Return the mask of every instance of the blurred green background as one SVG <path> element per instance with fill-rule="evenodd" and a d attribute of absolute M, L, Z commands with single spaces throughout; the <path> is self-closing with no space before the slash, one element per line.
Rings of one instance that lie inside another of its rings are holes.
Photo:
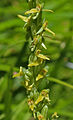
<path fill-rule="evenodd" d="M 28 107 L 26 100 L 26 92 L 24 88 L 20 83 L 22 81 L 12 79 L 12 76 L 13 72 L 18 72 L 20 66 L 24 66 L 27 69 L 28 59 L 30 52 L 28 48 L 29 46 L 28 42 L 25 38 L 26 33 L 26 29 L 23 29 L 24 23 L 24 22 L 20 20 L 17 16 L 19 14 L 24 15 L 24 12 L 28 9 L 28 5 L 26 1 L 27 0 L 0 0 L 0 120 L 31 120 L 33 119 Z M 46 53 L 49 57 L 50 55 L 51 60 L 50 62 L 46 62 L 49 68 L 48 75 L 57 79 L 59 79 L 73 85 L 73 0 L 41 0 L 42 3 L 44 3 L 44 8 L 51 9 L 55 12 L 54 13 L 50 13 L 46 12 L 43 13 L 43 18 L 46 18 L 48 21 L 48 27 L 56 33 L 56 37 L 52 40 L 48 39 L 46 39 L 47 53 Z M 59 116 L 59 120 L 73 120 L 73 90 L 67 87 L 60 85 L 59 84 L 50 82 L 48 87 L 46 83 L 42 83 L 42 87 L 44 85 L 48 88 L 50 89 L 50 95 L 51 103 L 49 107 L 49 115 L 50 115 L 55 112 L 57 112 Z"/>

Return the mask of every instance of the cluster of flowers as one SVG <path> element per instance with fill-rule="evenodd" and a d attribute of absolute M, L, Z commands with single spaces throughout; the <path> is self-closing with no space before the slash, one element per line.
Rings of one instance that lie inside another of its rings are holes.
<path fill-rule="evenodd" d="M 38 4 L 37 3 L 36 8 L 33 8 L 28 11 L 25 12 L 25 15 L 27 16 L 18 15 L 18 17 L 22 19 L 25 23 L 24 27 L 30 27 L 31 29 L 32 38 L 30 47 L 31 51 L 31 55 L 29 56 L 29 60 L 28 69 L 23 69 L 25 68 L 20 67 L 20 69 L 19 73 L 18 73 L 12 76 L 14 77 L 18 77 L 23 76 L 23 84 L 24 86 L 27 90 L 28 95 L 26 96 L 28 96 L 28 100 L 27 100 L 29 107 L 32 112 L 35 119 L 42 120 L 49 120 L 48 115 L 48 109 L 50 101 L 49 96 L 49 89 L 44 89 L 40 91 L 38 89 L 38 84 L 40 84 L 40 83 L 43 79 L 44 78 L 45 78 L 48 71 L 47 70 L 45 66 L 45 62 L 46 60 L 50 60 L 50 58 L 46 57 L 48 56 L 42 54 L 42 46 L 44 49 L 48 49 L 47 48 L 44 43 L 44 34 L 46 31 L 50 33 L 54 36 L 55 36 L 55 33 L 48 28 L 47 27 L 48 22 L 46 21 L 44 21 L 42 25 L 38 31 L 37 31 L 35 27 L 37 25 L 34 25 L 37 20 L 37 19 L 42 11 L 53 12 L 52 10 L 42 9 L 43 8 L 42 5 Z M 52 116 L 52 120 L 53 120 L 58 117 L 56 112 Z M 33 27 L 33 31 L 32 29 Z"/>

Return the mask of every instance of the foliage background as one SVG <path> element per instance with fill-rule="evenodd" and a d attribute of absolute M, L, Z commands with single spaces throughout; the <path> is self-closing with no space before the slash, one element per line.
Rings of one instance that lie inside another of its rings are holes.
<path fill-rule="evenodd" d="M 26 96 L 24 87 L 19 83 L 22 81 L 12 79 L 12 73 L 19 70 L 19 66 L 23 66 L 27 68 L 29 54 L 30 54 L 29 48 L 28 50 L 29 45 L 26 39 L 25 40 L 26 31 L 27 30 L 23 29 L 24 22 L 20 20 L 16 15 L 20 14 L 24 15 L 24 13 L 28 8 L 28 6 L 26 0 L 0 0 L 0 120 L 28 120 L 32 119 L 31 114 L 28 108 L 28 106 L 26 102 Z M 46 18 L 48 21 L 48 27 L 53 30 L 56 34 L 56 38 L 52 40 L 48 39 L 46 41 L 47 49 L 48 47 L 47 52 L 48 56 L 50 56 L 51 60 L 49 63 L 47 61 L 47 66 L 49 66 L 49 68 L 48 75 L 66 82 L 70 84 L 73 84 L 73 1 L 71 0 L 41 0 L 41 2 L 44 2 L 44 8 L 46 8 L 54 10 L 54 14 L 48 13 L 43 13 L 43 18 Z M 59 120 L 73 120 L 73 90 L 67 87 L 60 85 L 59 84 L 50 82 L 48 87 L 46 82 L 41 85 L 50 89 L 50 95 L 51 103 L 49 107 L 49 115 L 56 111 L 57 112 L 59 116 Z"/>

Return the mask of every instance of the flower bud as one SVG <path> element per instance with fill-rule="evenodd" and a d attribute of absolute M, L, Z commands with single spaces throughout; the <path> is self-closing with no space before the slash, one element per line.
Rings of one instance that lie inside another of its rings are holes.
<path fill-rule="evenodd" d="M 45 105 L 42 110 L 41 113 L 44 117 L 46 120 L 48 116 L 48 107 L 49 106 Z"/>

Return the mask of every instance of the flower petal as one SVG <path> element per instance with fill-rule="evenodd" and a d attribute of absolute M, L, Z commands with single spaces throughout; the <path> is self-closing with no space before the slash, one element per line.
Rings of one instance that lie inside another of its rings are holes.
<path fill-rule="evenodd" d="M 29 91 L 32 89 L 32 88 L 34 84 L 34 83 L 27 88 Z"/>
<path fill-rule="evenodd" d="M 51 59 L 42 54 L 38 54 L 37 57 L 41 58 L 42 59 L 49 60 Z"/>
<path fill-rule="evenodd" d="M 55 36 L 55 33 L 46 27 L 45 29 L 44 27 L 44 30 L 54 35 L 52 36 Z"/>
<path fill-rule="evenodd" d="M 27 21 L 28 23 L 30 19 L 31 17 L 32 16 L 27 17 L 20 15 L 18 15 L 19 18 L 23 20 L 23 21 L 27 23 Z"/>
<path fill-rule="evenodd" d="M 20 65 L 20 69 L 19 73 L 13 75 L 13 78 L 22 76 L 24 73 L 23 74 L 23 69 Z"/>
<path fill-rule="evenodd" d="M 36 76 L 36 81 L 37 81 L 45 76 L 42 76 L 44 75 L 38 74 L 37 78 Z"/>
<path fill-rule="evenodd" d="M 26 87 L 28 86 L 28 81 L 25 81 Z"/>
<path fill-rule="evenodd" d="M 47 9 L 43 9 L 42 11 L 48 12 L 52 12 L 53 13 L 55 11 Z"/>
<path fill-rule="evenodd" d="M 30 10 L 25 12 L 25 15 L 32 13 L 36 13 L 40 11 L 35 8 L 34 8 Z"/>
<path fill-rule="evenodd" d="M 28 63 L 28 67 L 37 66 L 40 64 L 37 62 L 33 62 L 29 64 Z"/>
<path fill-rule="evenodd" d="M 28 18 L 24 16 L 20 15 L 17 16 L 25 22 L 28 22 Z"/>
<path fill-rule="evenodd" d="M 44 96 L 40 95 L 36 101 L 35 104 L 37 104 L 43 100 L 44 98 Z"/>
<path fill-rule="evenodd" d="M 18 77 L 20 77 L 20 73 L 16 73 L 18 74 L 14 74 L 13 77 L 13 78 Z"/>

